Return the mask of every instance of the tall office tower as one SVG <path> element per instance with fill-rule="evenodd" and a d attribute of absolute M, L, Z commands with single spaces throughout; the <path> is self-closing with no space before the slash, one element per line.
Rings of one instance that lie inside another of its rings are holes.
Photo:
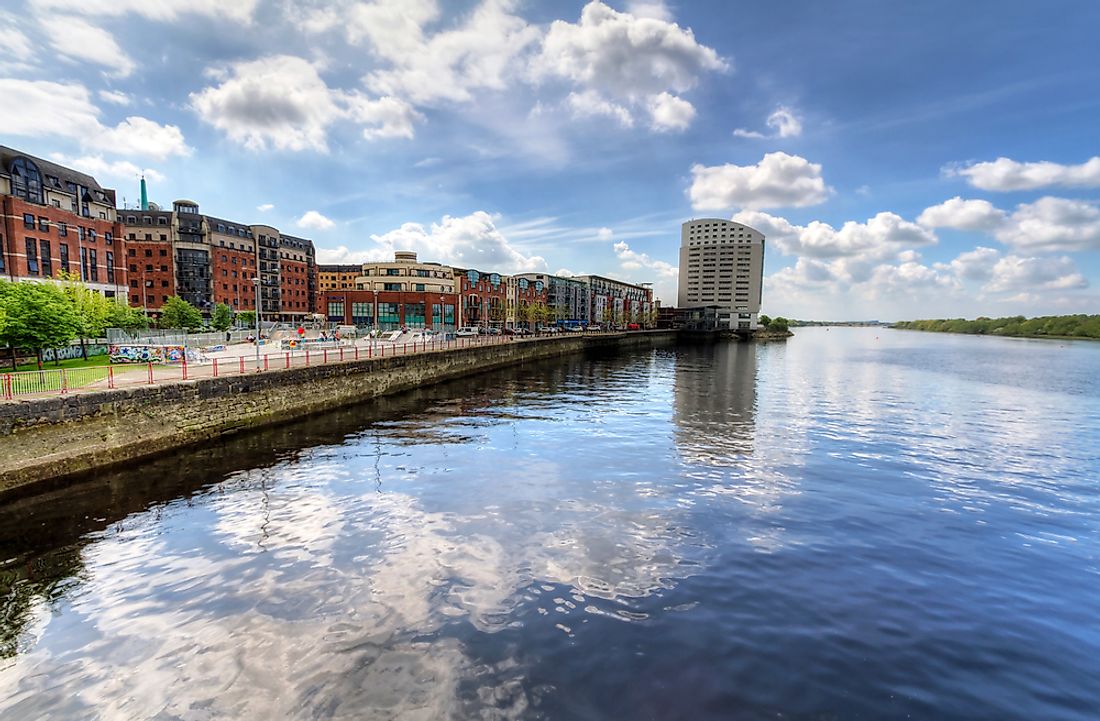
<path fill-rule="evenodd" d="M 678 307 L 683 308 L 707 306 L 717 306 L 719 326 L 724 329 L 739 330 L 755 330 L 761 305 L 765 240 L 763 233 L 745 225 L 722 219 L 707 218 L 688 221 L 682 224 L 679 264 Z"/>

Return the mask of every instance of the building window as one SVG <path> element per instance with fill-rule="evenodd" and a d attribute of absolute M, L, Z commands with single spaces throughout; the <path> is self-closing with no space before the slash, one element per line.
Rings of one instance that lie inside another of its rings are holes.
<path fill-rule="evenodd" d="M 49 232 L 49 218 L 38 216 L 38 227 L 41 232 Z"/>
<path fill-rule="evenodd" d="M 85 247 L 81 247 L 80 250 L 81 276 L 81 280 L 87 280 L 89 276 L 88 269 L 88 258 L 87 253 L 88 249 Z"/>
<path fill-rule="evenodd" d="M 37 245 L 35 239 L 31 238 L 25 238 L 26 248 L 26 259 L 28 274 L 35 275 L 39 275 L 39 268 L 37 256 Z"/>
<path fill-rule="evenodd" d="M 12 194 L 23 199 L 33 203 L 42 204 L 42 182 L 40 173 L 35 163 L 26 158 L 20 157 L 11 162 L 10 169 Z"/>
<path fill-rule="evenodd" d="M 104 235 L 106 245 L 113 245 L 113 234 L 110 232 L 105 232 Z"/>
<path fill-rule="evenodd" d="M 365 302 L 352 302 L 352 323 L 358 326 L 367 326 L 373 324 L 373 307 L 371 303 Z"/>
<path fill-rule="evenodd" d="M 425 290 L 425 284 L 415 284 L 415 290 L 420 292 L 424 292 Z"/>
<path fill-rule="evenodd" d="M 328 318 L 330 322 L 344 322 L 344 309 L 345 305 L 342 300 L 338 301 L 329 300 L 328 305 Z"/>
<path fill-rule="evenodd" d="M 94 249 L 89 249 L 90 278 L 93 282 L 97 282 L 98 280 L 97 251 Z"/>
<path fill-rule="evenodd" d="M 53 277 L 52 261 L 51 252 L 50 241 L 45 239 L 40 239 L 40 259 L 43 277 Z"/>
<path fill-rule="evenodd" d="M 23 214 L 24 228 L 34 230 L 36 226 L 35 225 L 35 216 L 32 214 Z"/>
<path fill-rule="evenodd" d="M 400 275 L 400 269 L 394 268 L 388 268 L 386 272 L 386 276 L 396 276 Z"/>
<path fill-rule="evenodd" d="M 81 242 L 85 240 L 85 228 L 82 226 L 78 226 L 78 238 Z"/>
<path fill-rule="evenodd" d="M 107 282 L 113 285 L 115 281 L 114 264 L 114 256 L 112 251 L 106 251 L 106 264 Z"/>
<path fill-rule="evenodd" d="M 57 222 L 58 237 L 67 237 L 67 224 L 63 222 Z"/>
<path fill-rule="evenodd" d="M 399 283 L 383 283 L 383 291 L 396 291 L 398 292 L 402 290 L 402 285 Z"/>
<path fill-rule="evenodd" d="M 384 329 L 394 329 L 399 323 L 399 304 L 395 303 L 378 303 L 378 324 Z"/>
<path fill-rule="evenodd" d="M 95 243 L 97 238 L 95 229 L 89 228 L 87 231 L 87 237 L 90 242 Z"/>
<path fill-rule="evenodd" d="M 69 248 L 67 243 L 59 243 L 59 262 L 60 270 L 64 273 L 69 273 Z"/>

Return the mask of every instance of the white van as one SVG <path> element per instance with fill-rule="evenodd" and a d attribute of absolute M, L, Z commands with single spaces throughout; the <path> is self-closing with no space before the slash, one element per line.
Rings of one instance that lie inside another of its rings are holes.
<path fill-rule="evenodd" d="M 458 337 L 471 337 L 479 335 L 479 327 L 461 327 L 456 331 L 455 335 Z"/>

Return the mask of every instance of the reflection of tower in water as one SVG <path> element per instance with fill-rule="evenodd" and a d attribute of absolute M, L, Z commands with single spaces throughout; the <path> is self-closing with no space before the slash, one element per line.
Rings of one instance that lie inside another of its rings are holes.
<path fill-rule="evenodd" d="M 755 344 L 729 342 L 681 347 L 678 351 L 674 382 L 674 419 L 677 446 L 684 461 L 712 465 L 733 465 L 741 457 L 752 454 L 755 434 L 757 348 Z"/>

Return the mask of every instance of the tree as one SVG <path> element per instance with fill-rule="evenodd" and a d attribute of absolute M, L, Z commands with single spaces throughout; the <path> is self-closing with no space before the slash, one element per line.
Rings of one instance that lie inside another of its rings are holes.
<path fill-rule="evenodd" d="M 203 321 L 201 312 L 189 303 L 177 296 L 172 296 L 162 306 L 160 319 L 157 324 L 162 328 L 176 328 L 192 330 L 201 327 Z"/>
<path fill-rule="evenodd" d="M 789 321 L 785 318 L 781 316 L 771 320 L 767 329 L 775 332 L 788 332 Z"/>
<path fill-rule="evenodd" d="M 106 326 L 110 328 L 118 328 L 131 333 L 148 328 L 149 320 L 140 309 L 130 307 L 122 301 L 110 303 Z"/>
<path fill-rule="evenodd" d="M 255 326 L 256 322 L 256 311 L 241 311 L 236 314 L 236 321 L 239 326 L 247 328 L 251 328 Z"/>
<path fill-rule="evenodd" d="M 210 324 L 218 331 L 227 331 L 233 322 L 233 313 L 231 308 L 227 305 L 219 302 L 215 307 Z"/>
<path fill-rule="evenodd" d="M 80 341 L 82 356 L 87 361 L 86 339 L 91 338 L 103 337 L 111 310 L 111 306 L 116 304 L 111 300 L 89 288 L 76 275 L 64 273 L 60 276 L 63 291 L 73 305 L 78 322 L 77 335 Z"/>
<path fill-rule="evenodd" d="M 15 348 L 34 349 L 40 369 L 42 364 L 42 351 L 47 348 L 58 348 L 68 345 L 77 335 L 80 322 L 73 304 L 62 289 L 51 283 L 39 283 L 25 282 L 11 283 L 0 280 L 0 305 L 5 319 L 0 340 L 12 349 L 12 365 L 15 369 Z"/>
<path fill-rule="evenodd" d="M 758 324 L 762 327 L 766 329 L 769 327 L 772 321 L 770 317 L 766 315 L 761 314 L 758 319 Z"/>

